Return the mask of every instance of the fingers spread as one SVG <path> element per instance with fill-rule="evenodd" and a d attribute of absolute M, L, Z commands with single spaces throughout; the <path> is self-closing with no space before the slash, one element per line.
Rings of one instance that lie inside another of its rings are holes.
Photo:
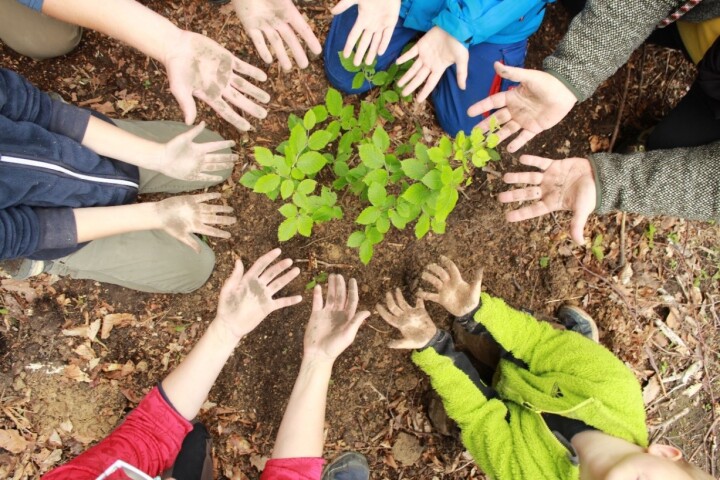
<path fill-rule="evenodd" d="M 323 305 L 322 288 L 320 284 L 316 284 L 313 290 L 313 294 L 312 311 L 317 312 L 323 309 Z"/>
<path fill-rule="evenodd" d="M 247 120 L 246 120 L 231 108 L 223 98 L 217 99 L 211 99 L 202 91 L 196 92 L 196 96 L 205 102 L 225 120 L 232 124 L 237 129 L 241 131 L 249 131 L 252 127 Z"/>
<path fill-rule="evenodd" d="M 336 289 L 335 310 L 344 310 L 346 307 L 346 301 L 347 297 L 346 290 L 346 285 L 344 277 L 341 275 L 335 275 L 336 279 Z"/>
<path fill-rule="evenodd" d="M 258 279 L 262 284 L 267 285 L 276 277 L 282 272 L 291 267 L 294 262 L 290 259 L 286 258 L 278 262 L 266 269 L 263 273 L 259 275 Z"/>
<path fill-rule="evenodd" d="M 267 110 L 251 101 L 232 87 L 228 87 L 223 93 L 223 97 L 230 103 L 253 116 L 260 119 L 266 118 L 267 114 Z"/>
<path fill-rule="evenodd" d="M 354 66 L 360 66 L 367 51 L 372 41 L 374 34 L 374 32 L 366 29 L 363 33 L 358 44 L 357 44 L 355 56 L 353 62 Z"/>
<path fill-rule="evenodd" d="M 547 214 L 551 211 L 544 202 L 540 201 L 535 203 L 507 213 L 506 218 L 508 222 L 517 222 L 526 220 L 531 218 L 535 218 Z"/>
<path fill-rule="evenodd" d="M 263 32 L 267 38 L 274 53 L 282 69 L 288 71 L 292 69 L 292 64 L 287 53 L 282 39 L 276 30 L 267 27 L 263 28 Z"/>
<path fill-rule="evenodd" d="M 401 309 L 397 305 L 396 301 L 391 292 L 387 292 L 386 295 L 386 301 L 387 307 L 392 314 L 398 316 L 402 315 L 403 313 Z"/>
<path fill-rule="evenodd" d="M 258 81 L 263 82 L 267 80 L 267 74 L 262 70 L 235 57 L 233 57 L 233 61 L 232 65 L 234 71 L 250 77 Z"/>
<path fill-rule="evenodd" d="M 271 282 L 267 287 L 269 291 L 271 296 L 275 294 L 286 286 L 300 274 L 300 268 L 295 267 L 280 277 Z"/>
<path fill-rule="evenodd" d="M 424 273 L 423 271 L 421 278 L 429 283 L 435 287 L 436 289 L 441 290 L 443 286 L 443 282 L 438 278 L 433 275 L 427 271 L 425 271 Z"/>
<path fill-rule="evenodd" d="M 205 194 L 200 194 L 192 195 L 191 198 L 193 202 L 197 204 L 202 203 L 220 198 L 222 194 L 218 193 L 203 193 Z"/>
<path fill-rule="evenodd" d="M 407 303 L 404 297 L 400 288 L 396 288 L 395 294 L 396 296 L 398 306 L 402 309 L 407 311 L 411 309 L 410 305 Z"/>
<path fill-rule="evenodd" d="M 552 164 L 553 160 L 543 157 L 536 156 L 532 155 L 522 155 L 519 160 L 523 164 L 529 166 L 535 167 L 543 171 L 547 170 Z"/>
<path fill-rule="evenodd" d="M 310 64 L 304 49 L 293 30 L 286 24 L 280 24 L 277 28 L 281 36 L 289 48 L 297 64 L 301 68 L 305 68 Z"/>
<path fill-rule="evenodd" d="M 395 62 L 400 65 L 407 62 L 412 59 L 418 56 L 419 52 L 419 48 L 416 45 L 411 48 L 404 54 L 399 57 Z M 413 70 L 415 63 L 407 73 L 413 72 L 411 76 L 419 69 L 419 65 L 417 69 Z"/>
<path fill-rule="evenodd" d="M 220 229 L 205 225 L 201 225 L 192 229 L 197 233 L 203 235 L 226 239 L 231 237 L 231 234 L 228 232 Z M 199 238 L 197 241 L 200 242 Z"/>
<path fill-rule="evenodd" d="M 290 23 L 294 30 L 299 34 L 313 54 L 318 55 L 322 52 L 322 45 L 310 26 L 298 12 L 298 15 L 291 19 Z"/>
<path fill-rule="evenodd" d="M 357 308 L 359 301 L 358 287 L 355 279 L 351 277 L 349 284 L 348 292 L 348 296 L 346 308 L 348 312 L 352 312 L 354 313 Z"/>
<path fill-rule="evenodd" d="M 544 177 L 543 173 L 539 172 L 514 172 L 512 173 L 508 173 L 503 176 L 503 181 L 508 184 L 517 184 L 540 185 L 542 182 Z"/>
<path fill-rule="evenodd" d="M 223 141 L 218 141 L 202 143 L 198 144 L 201 148 L 204 153 L 208 153 L 215 152 L 222 150 L 228 150 L 235 146 L 236 142 L 232 140 L 225 140 Z M 221 155 L 227 155 L 226 153 Z"/>
<path fill-rule="evenodd" d="M 426 266 L 426 270 L 430 272 L 439 278 L 443 282 L 447 282 L 451 278 L 447 271 L 438 265 L 433 263 Z"/>
<path fill-rule="evenodd" d="M 359 0 L 341 0 L 338 4 L 334 6 L 331 10 L 332 15 L 337 15 L 342 13 L 352 6 L 357 4 Z"/>
<path fill-rule="evenodd" d="M 248 31 L 249 36 L 256 48 L 261 59 L 268 64 L 272 63 L 273 57 L 266 43 L 263 35 L 260 30 L 254 29 Z"/>
<path fill-rule="evenodd" d="M 248 276 L 258 277 L 265 269 L 281 255 L 281 249 L 277 248 L 265 254 L 258 259 L 256 261 L 251 267 L 248 271 Z"/>
<path fill-rule="evenodd" d="M 473 117 L 478 116 L 486 112 L 496 109 L 502 108 L 506 106 L 506 92 L 500 92 L 483 99 L 469 107 L 467 112 L 469 116 Z M 489 128 L 488 120 L 487 119 L 480 123 L 484 131 L 488 130 Z"/>
<path fill-rule="evenodd" d="M 400 329 L 399 323 L 397 322 L 397 318 L 393 315 L 386 309 L 384 305 L 379 303 L 375 305 L 378 313 L 383 319 L 385 321 L 390 325 L 395 328 Z"/>
<path fill-rule="evenodd" d="M 233 75 L 230 82 L 231 86 L 242 93 L 250 96 L 263 103 L 268 103 L 271 97 L 270 94 L 238 75 Z"/>
<path fill-rule="evenodd" d="M 235 263 L 235 267 L 229 278 L 226 281 L 224 285 L 222 290 L 225 291 L 225 290 L 230 291 L 234 290 L 240 283 L 244 274 L 244 268 L 243 263 L 241 259 L 237 259 Z"/>
<path fill-rule="evenodd" d="M 507 147 L 508 152 L 512 153 L 518 150 L 523 146 L 529 141 L 536 136 L 536 134 L 524 128 L 518 135 Z"/>
<path fill-rule="evenodd" d="M 402 95 L 407 96 L 411 94 L 421 85 L 427 80 L 431 72 L 430 67 L 423 66 L 418 72 L 416 76 L 403 88 Z"/>
<path fill-rule="evenodd" d="M 423 298 L 421 299 L 432 301 L 436 303 L 439 303 L 439 294 L 435 293 L 428 292 L 423 290 L 418 290 L 417 294 L 415 295 L 419 298 Z"/>
<path fill-rule="evenodd" d="M 420 103 L 425 101 L 430 95 L 437 85 L 444 74 L 444 70 L 435 70 L 431 72 L 431 73 L 422 89 L 416 98 L 416 101 Z"/>
<path fill-rule="evenodd" d="M 273 311 L 288 307 L 302 302 L 302 296 L 298 295 L 297 296 L 285 297 L 273 300 Z"/>
<path fill-rule="evenodd" d="M 538 200 L 542 198 L 542 190 L 538 187 L 526 187 L 528 188 L 514 189 L 509 191 L 503 192 L 498 196 L 498 200 L 502 203 L 519 202 L 525 201 Z"/>
<path fill-rule="evenodd" d="M 441 258 L 442 263 L 445 265 L 446 271 L 450 273 L 450 278 L 454 281 L 459 281 L 463 279 L 458 268 L 452 260 L 446 256 L 442 255 Z"/>

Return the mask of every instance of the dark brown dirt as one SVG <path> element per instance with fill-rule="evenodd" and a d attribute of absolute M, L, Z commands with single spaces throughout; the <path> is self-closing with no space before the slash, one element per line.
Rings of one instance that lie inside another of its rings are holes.
<path fill-rule="evenodd" d="M 371 264 L 364 268 L 345 242 L 354 227 L 349 220 L 317 226 L 311 239 L 295 239 L 283 245 L 284 254 L 297 261 L 303 272 L 286 293 L 305 295 L 304 304 L 272 315 L 241 343 L 216 383 L 202 417 L 214 435 L 216 472 L 222 478 L 258 478 L 257 464 L 269 453 L 298 369 L 310 300 L 303 286 L 322 270 L 355 277 L 361 287 L 361 306 L 371 310 L 387 290 L 399 286 L 409 295 L 417 288 L 422 267 L 442 254 L 455 259 L 463 272 L 485 267 L 484 288 L 511 303 L 549 317 L 564 301 L 584 305 L 599 322 L 602 342 L 632 367 L 641 382 L 684 373 L 695 361 L 703 360 L 701 373 L 683 385 L 668 380 L 666 390 L 648 401 L 652 436 L 679 445 L 703 469 L 717 468 L 716 430 L 718 379 L 718 285 L 712 278 L 720 267 L 717 227 L 671 219 L 628 216 L 625 243 L 626 258 L 635 273 L 624 284 L 620 269 L 620 215 L 592 219 L 586 232 L 592 238 L 602 235 L 603 260 L 568 240 L 569 216 L 560 214 L 515 225 L 504 222 L 505 209 L 493 197 L 506 186 L 495 175 L 480 173 L 448 220 L 447 234 L 417 241 L 411 232 L 393 232 L 377 249 Z M 307 70 L 282 73 L 277 66 L 269 67 L 267 89 L 272 95 L 268 119 L 255 123 L 256 132 L 240 135 L 200 103 L 200 118 L 227 138 L 236 140 L 242 160 L 230 180 L 217 189 L 239 218 L 230 240 L 209 240 L 217 255 L 217 268 L 208 284 L 193 294 L 182 296 L 140 294 L 109 285 L 63 280 L 50 286 L 46 277 L 30 285 L 40 298 L 32 305 L 25 294 L 0 288 L 8 312 L 0 329 L 1 404 L 17 416 L 27 416 L 26 436 L 37 441 L 36 452 L 0 456 L 0 476 L 25 468 L 16 478 L 33 477 L 54 462 L 42 461 L 55 447 L 58 465 L 81 451 L 86 437 L 79 438 L 33 413 L 39 392 L 17 382 L 29 364 L 80 365 L 88 378 L 78 380 L 71 369 L 58 376 L 56 397 L 75 396 L 77 389 L 109 388 L 107 396 L 125 395 L 107 414 L 116 420 L 189 351 L 212 318 L 219 289 L 238 256 L 247 264 L 277 245 L 278 205 L 237 184 L 243 170 L 252 164 L 251 149 L 258 144 L 272 148 L 286 137 L 286 118 L 322 101 L 327 87 L 319 58 Z M 428 379 L 411 364 L 408 353 L 388 350 L 384 345 L 396 334 L 375 314 L 360 331 L 354 345 L 337 361 L 328 400 L 326 458 L 352 448 L 367 455 L 375 478 L 483 478 L 457 438 L 442 435 L 427 420 Z M 111 116 L 121 116 L 121 100 L 138 102 L 124 117 L 138 119 L 182 119 L 161 65 L 103 36 L 88 31 L 80 47 L 66 58 L 38 63 L 21 57 L 0 45 L 0 63 L 21 73 L 42 88 L 57 91 L 72 102 L 102 109 Z M 522 151 L 558 158 L 589 153 L 591 137 L 607 142 L 614 131 L 627 74 L 631 75 L 617 145 L 628 143 L 671 108 L 692 81 L 694 70 L 677 52 L 647 46 L 634 54 L 629 63 L 559 125 L 536 139 Z M 146 3 L 184 28 L 208 34 L 253 64 L 262 64 L 231 10 L 185 0 L 172 3 L 150 1 Z M 532 38 L 527 65 L 536 68 L 564 34 L 568 20 L 561 7 L 552 4 L 541 31 Z M 137 319 L 128 326 L 115 328 L 107 340 L 90 343 L 86 338 L 62 335 L 61 331 L 88 324 L 111 313 L 133 313 Z M 408 107 L 396 134 L 399 141 L 417 120 L 435 137 L 439 132 L 429 108 Z M 321 40 L 329 28 L 329 2 L 303 2 L 303 6 Z M 654 322 L 665 322 L 689 344 L 685 351 L 670 343 Z M 517 157 L 502 150 L 503 160 L 491 168 L 501 172 L 515 168 Z M 44 435 L 50 428 L 62 433 L 63 445 L 50 447 Z M 74 423 L 89 420 L 68 401 L 67 417 Z M 430 313 L 438 324 L 448 327 L 448 316 L 432 305 Z M 342 201 L 348 219 L 359 209 L 346 197 Z M 0 428 L 16 428 L 6 410 Z M 690 397 L 681 393 L 696 382 L 702 387 Z M 646 233 L 651 224 L 656 228 L 652 246 Z M 420 457 L 409 465 L 394 457 L 412 458 Z M 676 421 L 668 422 L 687 408 L 688 412 Z"/>

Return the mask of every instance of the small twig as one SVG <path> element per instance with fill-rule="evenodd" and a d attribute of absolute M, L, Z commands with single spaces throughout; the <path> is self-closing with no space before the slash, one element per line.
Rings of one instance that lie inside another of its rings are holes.
<path fill-rule="evenodd" d="M 327 268 L 351 268 L 354 266 L 347 264 L 336 264 L 325 262 L 321 260 L 314 260 L 317 264 Z M 297 259 L 293 261 L 296 263 L 308 263 L 311 261 L 308 259 Z"/>
<path fill-rule="evenodd" d="M 626 226 L 627 216 L 626 212 L 622 212 L 621 226 L 620 239 L 620 257 L 619 262 L 618 269 L 622 269 L 626 263 Z"/>
<path fill-rule="evenodd" d="M 626 66 L 627 70 L 624 88 L 620 103 L 618 114 L 612 136 L 609 145 L 608 151 L 612 152 L 619 133 L 620 126 L 624 111 L 625 107 L 628 90 L 629 88 L 631 72 L 632 70 L 630 66 Z"/>
<path fill-rule="evenodd" d="M 665 397 L 667 396 L 667 392 L 665 388 L 663 379 L 659 369 L 657 365 L 653 354 L 651 349 L 646 345 L 645 345 L 644 349 L 648 357 L 651 366 L 655 372 L 659 381 L 659 384 Z"/>

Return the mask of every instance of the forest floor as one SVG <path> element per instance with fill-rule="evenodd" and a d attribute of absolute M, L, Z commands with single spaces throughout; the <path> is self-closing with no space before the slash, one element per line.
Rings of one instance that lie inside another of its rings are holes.
<path fill-rule="evenodd" d="M 501 145 L 502 160 L 491 165 L 491 172 L 478 172 L 448 220 L 447 233 L 416 240 L 411 231 L 392 233 L 377 249 L 371 263 L 365 267 L 344 243 L 354 227 L 349 219 L 315 227 L 313 238 L 296 238 L 283 245 L 284 253 L 302 266 L 301 278 L 287 288 L 306 297 L 301 305 L 272 315 L 241 343 L 213 389 L 201 415 L 213 436 L 217 478 L 255 479 L 268 456 L 298 369 L 310 302 L 306 284 L 326 271 L 355 277 L 361 286 L 361 306 L 371 310 L 388 289 L 399 286 L 409 294 L 416 289 L 422 267 L 445 253 L 467 273 L 484 266 L 484 289 L 509 303 L 551 318 L 562 303 L 580 304 L 598 321 L 602 342 L 631 368 L 644 390 L 651 439 L 679 446 L 691 461 L 717 476 L 720 469 L 718 446 L 720 381 L 720 228 L 712 224 L 662 217 L 615 214 L 591 217 L 585 233 L 595 247 L 575 245 L 568 237 L 570 215 L 560 214 L 509 225 L 495 194 L 507 188 L 496 174 L 517 169 L 519 154 L 509 154 Z M 230 240 L 208 240 L 217 254 L 217 267 L 207 285 L 191 295 L 142 294 L 110 285 L 40 276 L 27 281 L 1 280 L 0 301 L 0 478 L 31 479 L 70 459 L 104 437 L 153 385 L 187 353 L 212 319 L 220 287 L 238 256 L 247 264 L 277 245 L 278 205 L 238 184 L 242 172 L 254 164 L 251 153 L 254 146 L 276 147 L 287 135 L 287 118 L 323 101 L 328 86 L 320 59 L 315 59 L 308 69 L 284 73 L 275 65 L 268 68 L 269 116 L 247 134 L 240 134 L 200 103 L 200 118 L 227 138 L 236 140 L 241 158 L 230 180 L 215 188 L 239 218 Z M 410 361 L 408 352 L 385 348 L 395 333 L 374 314 L 336 364 L 328 400 L 326 458 L 351 449 L 367 455 L 375 479 L 484 479 L 454 431 L 440 433 L 429 421 L 430 386 L 428 380 Z M 577 106 L 562 123 L 535 139 L 521 151 L 560 159 L 608 149 L 615 131 L 615 146 L 627 145 L 665 114 L 685 94 L 696 71 L 678 52 L 646 45 L 587 101 Z M 42 89 L 57 92 L 72 103 L 100 110 L 114 118 L 182 120 L 161 65 L 131 49 L 93 32 L 86 32 L 80 46 L 66 57 L 40 62 L 21 57 L 0 44 L 0 65 L 23 74 Z M 180 26 L 210 36 L 250 63 L 262 65 L 231 8 L 190 0 L 162 1 L 145 2 Z M 531 38 L 527 66 L 537 68 L 558 43 L 568 26 L 567 14 L 557 4 L 550 6 L 542 29 Z M 406 104 L 392 130 L 393 141 L 405 141 L 419 123 L 427 139 L 440 136 L 430 105 Z M 329 29 L 331 1 L 298 2 L 322 41 Z M 439 325 L 449 326 L 449 317 L 432 305 L 430 313 Z M 347 198 L 341 200 L 347 213 L 360 211 Z M 112 332 L 97 333 L 101 325 L 116 324 Z"/>

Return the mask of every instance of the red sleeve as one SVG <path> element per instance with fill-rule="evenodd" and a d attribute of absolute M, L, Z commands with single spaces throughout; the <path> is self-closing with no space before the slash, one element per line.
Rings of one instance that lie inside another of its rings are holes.
<path fill-rule="evenodd" d="M 172 465 L 181 447 L 184 438 L 192 429 L 192 425 L 169 405 L 163 398 L 156 386 L 112 433 L 99 443 L 64 465 L 49 472 L 44 476 L 43 480 L 69 479 L 78 480 L 93 480 L 119 458 L 154 477 Z M 126 478 L 122 475 L 114 475 L 110 478 Z"/>
<path fill-rule="evenodd" d="M 266 464 L 261 476 L 261 480 L 318 480 L 321 478 L 323 466 L 325 462 L 323 458 L 319 457 L 302 457 L 298 458 L 290 458 L 270 459 Z"/>

